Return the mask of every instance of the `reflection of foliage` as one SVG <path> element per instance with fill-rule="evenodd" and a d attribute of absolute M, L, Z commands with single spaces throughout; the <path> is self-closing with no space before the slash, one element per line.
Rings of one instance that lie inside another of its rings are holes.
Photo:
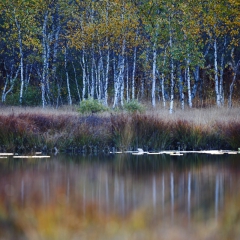
<path fill-rule="evenodd" d="M 235 200 L 229 199 L 224 203 L 228 204 L 216 225 L 216 219 L 208 220 L 208 224 L 205 223 L 205 217 L 199 208 L 199 201 L 193 201 L 190 206 L 197 205 L 196 218 L 191 215 L 191 230 L 185 227 L 190 221 L 182 215 L 175 214 L 173 223 L 171 216 L 171 205 L 166 203 L 163 216 L 160 207 L 157 212 L 152 208 L 152 195 L 145 193 L 146 199 L 136 199 L 135 206 L 128 206 L 124 216 L 117 213 L 116 208 L 109 204 L 107 210 L 103 207 L 105 194 L 99 195 L 99 193 L 105 193 L 106 187 L 106 176 L 108 176 L 108 183 L 112 192 L 122 186 L 126 187 L 126 197 L 134 196 L 127 191 L 136 185 L 135 192 L 142 192 L 142 187 L 152 183 L 153 176 L 157 183 L 161 182 L 164 175 L 166 185 L 170 186 L 171 179 L 166 177 L 176 171 L 175 185 L 179 184 L 178 193 L 187 191 L 183 188 L 187 182 L 182 181 L 191 170 L 193 182 L 198 184 L 194 181 L 194 177 L 214 181 L 212 176 L 218 173 L 219 165 L 214 155 L 212 162 L 206 157 L 206 163 L 198 166 L 194 162 L 195 158 L 180 160 L 186 169 L 179 169 L 167 159 L 163 162 L 159 157 L 147 156 L 145 160 L 124 154 L 117 156 L 107 163 L 103 159 L 83 158 L 71 155 L 67 159 L 65 155 L 61 155 L 51 161 L 33 162 L 25 162 L 24 169 L 22 163 L 13 161 L 5 168 L 11 171 L 1 175 L 0 180 L 0 239 L 6 239 L 55 240 L 64 239 L 82 239 L 83 234 L 86 239 L 115 239 L 119 237 L 139 240 L 139 233 L 143 239 L 162 239 L 163 232 L 167 239 L 179 240 L 188 238 L 197 240 L 206 239 L 230 239 L 237 240 L 239 235 L 239 211 L 239 195 Z M 26 180 L 24 187 L 27 189 L 23 198 L 21 190 L 22 182 Z M 180 193 L 175 195 L 183 205 L 184 200 Z M 210 174 L 211 178 L 207 178 L 202 173 L 202 169 Z M 230 172 L 226 171 L 222 175 L 229 179 Z M 144 169 L 151 165 L 149 175 Z M 171 194 L 166 187 L 165 194 Z M 157 184 L 159 192 L 162 187 Z M 152 189 L 144 189 L 151 193 Z M 114 189 L 112 179 L 116 184 Z M 202 188 L 196 188 L 197 193 Z M 178 165 L 179 161 L 173 161 Z M 116 167 L 113 172 L 112 166 Z M 83 190 L 86 195 L 82 196 Z M 121 193 L 118 198 L 122 199 Z M 180 209 L 184 211 L 181 206 L 176 212 Z M 226 185 L 225 179 L 222 183 Z M 11 184 L 4 184 L 11 181 Z M 157 196 L 162 200 L 161 195 Z M 77 159 L 74 164 L 73 159 Z M 23 181 L 18 181 L 19 177 Z M 197 196 L 193 194 L 195 200 Z M 127 174 L 122 175 L 123 171 Z M 204 205 L 204 214 L 206 209 Z M 200 185 L 205 188 L 204 184 Z M 97 185 L 96 189 L 92 188 Z"/>

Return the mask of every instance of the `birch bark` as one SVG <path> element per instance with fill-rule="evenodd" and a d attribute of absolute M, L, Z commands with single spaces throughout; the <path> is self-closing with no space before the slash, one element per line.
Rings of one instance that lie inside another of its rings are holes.
<path fill-rule="evenodd" d="M 222 106 L 221 105 L 221 101 L 219 87 L 218 69 L 218 65 L 217 52 L 217 40 L 215 37 L 214 42 L 214 75 L 215 85 L 216 101 L 218 107 Z"/>
<path fill-rule="evenodd" d="M 235 82 L 236 84 L 236 80 L 237 72 L 240 66 L 240 59 L 235 65 L 234 56 L 234 47 L 231 52 L 232 61 L 233 73 L 233 78 L 229 88 L 228 106 L 230 109 L 232 106 L 232 98 Z"/>
<path fill-rule="evenodd" d="M 134 47 L 133 62 L 132 78 L 132 98 L 134 101 L 135 97 L 135 90 L 136 92 L 135 87 L 135 80 L 136 64 L 136 59 L 137 51 L 137 47 Z"/>
<path fill-rule="evenodd" d="M 20 69 L 20 64 L 19 67 L 17 69 L 15 74 L 13 78 L 13 65 L 12 63 L 11 68 L 10 74 L 7 74 L 3 89 L 2 94 L 2 102 L 5 102 L 6 100 L 7 94 L 9 94 L 13 89 L 14 85 L 19 73 Z M 5 63 L 4 64 L 4 68 L 6 72 L 7 72 L 7 71 Z M 7 91 L 8 84 L 9 85 L 10 85 L 8 89 Z"/>
<path fill-rule="evenodd" d="M 188 56 L 186 63 L 187 61 L 186 72 L 187 78 L 188 94 L 188 104 L 191 109 L 192 107 L 192 101 L 191 86 L 190 72 L 190 68 L 189 64 L 190 66 L 189 53 Z"/>
<path fill-rule="evenodd" d="M 18 31 L 18 41 L 19 45 L 20 61 L 20 76 L 21 80 L 20 80 L 21 82 L 20 89 L 19 102 L 21 106 L 22 104 L 23 95 L 24 83 L 24 68 L 23 57 L 24 59 L 23 52 L 22 35 L 21 30 L 21 26 L 17 19 L 16 14 L 15 15 L 15 23 L 17 27 Z"/>
<path fill-rule="evenodd" d="M 170 90 L 170 104 L 169 113 L 172 114 L 173 112 L 174 95 L 174 66 L 172 52 L 173 42 L 172 38 L 171 25 L 169 28 L 169 38 L 170 36 L 169 43 L 171 55 L 170 53 L 170 78 L 171 82 L 170 85 L 171 83 Z M 170 26 L 170 22 L 169 20 L 169 24 Z"/>
<path fill-rule="evenodd" d="M 69 80 L 69 76 L 67 66 L 67 44 L 65 47 L 64 65 L 65 67 L 66 80 L 68 95 L 68 104 L 71 105 L 72 105 L 72 100 L 70 86 Z"/>
<path fill-rule="evenodd" d="M 225 35 L 224 40 L 223 48 L 221 56 L 220 71 L 219 89 L 220 99 L 220 103 L 223 107 L 224 103 L 224 94 L 223 81 L 224 65 L 225 56 L 225 52 L 227 41 L 227 39 Z"/>
<path fill-rule="evenodd" d="M 42 56 L 43 60 L 43 70 L 41 80 L 41 86 L 42 104 L 43 109 L 46 105 L 46 99 L 45 97 L 46 93 L 46 89 L 47 73 L 48 62 L 47 55 L 47 27 L 48 15 L 48 11 L 46 11 L 44 15 L 44 18 L 42 32 L 42 42 L 43 52 Z"/>
<path fill-rule="evenodd" d="M 157 60 L 156 62 L 157 58 L 156 45 L 156 39 L 153 45 L 153 60 L 152 75 L 152 106 L 155 107 L 156 105 L 156 98 L 155 94 L 156 90 L 156 64 Z"/>

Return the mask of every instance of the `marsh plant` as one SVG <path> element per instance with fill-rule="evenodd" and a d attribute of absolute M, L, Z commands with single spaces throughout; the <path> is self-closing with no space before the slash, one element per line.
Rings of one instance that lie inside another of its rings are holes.
<path fill-rule="evenodd" d="M 240 125 L 238 120 L 233 118 L 232 112 L 226 113 L 223 118 L 215 117 L 206 111 L 202 110 L 203 120 L 196 110 L 187 111 L 190 120 L 187 120 L 186 114 L 181 116 L 178 112 L 170 117 L 162 112 L 159 115 L 154 112 L 138 113 L 114 112 L 112 113 L 98 114 L 103 107 L 97 108 L 87 107 L 81 112 L 93 114 L 86 114 L 82 115 L 77 112 L 60 112 L 46 110 L 32 112 L 27 110 L 10 111 L 0 115 L 0 146 L 1 150 L 16 151 L 21 150 L 28 151 L 33 149 L 40 150 L 44 147 L 50 150 L 56 147 L 61 151 L 66 151 L 73 148 L 80 152 L 84 149 L 109 149 L 113 148 L 120 149 L 132 149 L 141 148 L 151 151 L 170 149 L 174 150 L 179 149 L 184 150 L 217 149 L 232 149 L 237 150 L 240 146 Z M 94 113 L 98 108 L 99 112 Z M 231 116 L 230 120 L 226 118 Z"/>

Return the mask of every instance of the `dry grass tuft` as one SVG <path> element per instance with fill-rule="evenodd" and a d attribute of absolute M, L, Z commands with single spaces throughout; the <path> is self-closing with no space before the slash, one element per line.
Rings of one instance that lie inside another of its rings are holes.
<path fill-rule="evenodd" d="M 240 112 L 238 108 L 226 109 L 228 108 L 213 108 L 176 110 L 171 116 L 168 111 L 160 108 L 152 109 L 148 108 L 146 112 L 141 114 L 109 113 L 89 115 L 80 115 L 73 106 L 71 109 L 62 108 L 57 110 L 53 109 L 29 108 L 2 108 L 0 118 L 0 148 L 10 150 L 17 150 L 21 149 L 27 151 L 34 148 L 45 148 L 49 150 L 55 147 L 61 150 L 74 149 L 77 151 L 92 151 L 96 152 L 100 149 L 109 149 L 113 147 L 121 149 L 135 149 L 139 147 L 149 150 L 178 149 L 190 150 L 205 149 L 237 149 L 240 145 L 240 127 L 239 123 L 240 117 Z"/>

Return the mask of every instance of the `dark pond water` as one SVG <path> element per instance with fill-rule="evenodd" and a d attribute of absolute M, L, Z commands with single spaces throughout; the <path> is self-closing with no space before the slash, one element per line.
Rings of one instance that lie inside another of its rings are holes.
<path fill-rule="evenodd" d="M 3 214 L 11 214 L 11 210 L 4 213 L 3 208 L 8 209 L 10 204 L 15 209 L 43 208 L 54 202 L 76 207 L 84 217 L 90 205 L 94 207 L 94 211 L 102 216 L 113 215 L 126 220 L 133 212 L 145 210 L 149 222 L 161 221 L 170 224 L 182 221 L 187 225 L 197 222 L 206 223 L 210 220 L 218 221 L 228 203 L 235 199 L 239 199 L 240 181 L 240 155 L 230 155 L 186 154 L 182 156 L 156 155 L 143 155 L 139 156 L 128 154 L 114 154 L 99 156 L 85 156 L 59 155 L 46 159 L 15 159 L 11 157 L 0 159 L 0 192 L 1 196 L 0 213 L 0 228 Z"/>

